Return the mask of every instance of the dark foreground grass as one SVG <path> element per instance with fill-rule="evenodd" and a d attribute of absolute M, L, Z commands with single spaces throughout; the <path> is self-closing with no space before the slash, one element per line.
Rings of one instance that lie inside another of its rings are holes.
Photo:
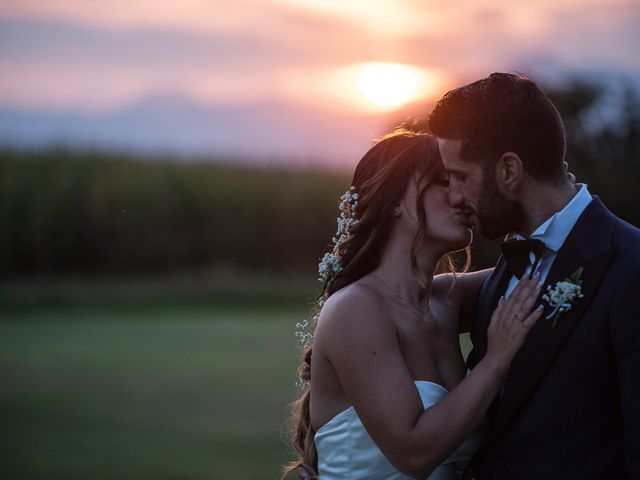
<path fill-rule="evenodd" d="M 92 306 L 3 311 L 0 323 L 0 462 L 5 479 L 275 479 L 282 465 L 290 458 L 281 434 L 288 404 L 295 396 L 296 345 L 292 327 L 305 313 L 301 310 L 282 309 L 230 308 L 208 306 L 155 309 L 90 307 Z"/>

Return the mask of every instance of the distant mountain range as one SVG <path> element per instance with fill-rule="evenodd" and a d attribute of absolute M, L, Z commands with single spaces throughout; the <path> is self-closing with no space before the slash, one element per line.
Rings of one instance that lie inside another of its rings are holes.
<path fill-rule="evenodd" d="M 295 104 L 287 104 L 275 102 L 245 105 L 203 105 L 182 96 L 164 95 L 147 98 L 130 106 L 104 114 L 89 114 L 74 112 L 43 112 L 12 109 L 0 107 L 0 145 L 22 148 L 42 148 L 53 144 L 77 148 L 102 148 L 144 153 L 177 155 L 183 158 L 210 156 L 223 156 L 251 162 L 276 162 L 329 164 L 352 167 L 371 144 L 373 138 L 383 133 L 404 117 L 398 113 L 373 116 L 362 114 L 338 114 Z"/>

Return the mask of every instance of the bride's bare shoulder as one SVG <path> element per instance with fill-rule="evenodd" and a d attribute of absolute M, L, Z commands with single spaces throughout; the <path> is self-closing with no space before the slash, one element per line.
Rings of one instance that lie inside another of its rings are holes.
<path fill-rule="evenodd" d="M 314 339 L 314 348 L 336 364 L 343 362 L 349 363 L 363 354 L 362 352 L 379 351 L 396 339 L 397 332 L 388 312 L 388 306 L 383 295 L 365 282 L 356 282 L 337 291 L 327 299 L 323 306 L 318 319 Z"/>
<path fill-rule="evenodd" d="M 336 330 L 344 334 L 346 330 L 365 328 L 372 328 L 381 322 L 385 321 L 386 304 L 383 296 L 373 287 L 366 282 L 357 281 L 339 290 L 330 296 L 325 302 L 320 313 L 318 323 L 318 329 L 329 329 L 337 333 Z"/>
<path fill-rule="evenodd" d="M 369 312 L 378 310 L 380 306 L 384 303 L 384 299 L 375 288 L 365 281 L 357 281 L 339 290 L 330 296 L 326 301 L 322 309 L 322 313 L 326 316 L 333 316 L 337 314 L 352 313 L 360 311 Z"/>

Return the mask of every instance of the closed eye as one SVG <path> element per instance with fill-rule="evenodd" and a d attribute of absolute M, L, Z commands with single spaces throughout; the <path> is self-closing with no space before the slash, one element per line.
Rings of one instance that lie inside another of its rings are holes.
<path fill-rule="evenodd" d="M 450 183 L 448 178 L 442 178 L 440 179 L 433 180 L 436 185 L 442 186 L 446 188 L 448 188 Z"/>

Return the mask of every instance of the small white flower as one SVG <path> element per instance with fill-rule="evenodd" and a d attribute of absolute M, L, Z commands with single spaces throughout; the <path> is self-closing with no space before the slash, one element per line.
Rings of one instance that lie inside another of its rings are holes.
<path fill-rule="evenodd" d="M 314 315 L 310 322 L 310 320 L 306 319 L 303 321 L 296 324 L 295 336 L 298 337 L 300 343 L 303 348 L 309 347 L 313 341 L 315 328 L 318 320 L 318 315 Z"/>
<path fill-rule="evenodd" d="M 319 280 L 323 282 L 330 276 L 333 274 L 338 274 L 341 270 L 341 265 L 339 257 L 333 253 L 325 253 L 324 257 L 323 257 L 318 266 Z"/>
<path fill-rule="evenodd" d="M 552 327 L 555 327 L 561 314 L 572 309 L 573 304 L 578 300 L 585 297 L 582 293 L 582 284 L 581 275 L 583 270 L 581 266 L 571 277 L 557 283 L 553 288 L 549 285 L 546 292 L 542 297 L 553 309 L 551 313 L 544 318 L 549 319 L 554 316 Z"/>
<path fill-rule="evenodd" d="M 341 202 L 338 207 L 340 214 L 337 220 L 337 229 L 335 234 L 331 239 L 333 246 L 332 251 L 325 253 L 318 265 L 319 281 L 325 283 L 331 278 L 340 272 L 342 268 L 340 253 L 340 248 L 343 243 L 347 241 L 351 233 L 351 229 L 358 223 L 355 213 L 358 207 L 358 203 L 359 195 L 356 190 L 354 185 L 340 197 Z M 311 321 L 305 320 L 296 324 L 296 329 L 295 334 L 304 348 L 310 346 L 314 338 L 315 326 L 319 317 L 316 314 Z M 322 308 L 324 304 L 324 299 L 322 298 L 317 301 L 318 308 Z"/>

